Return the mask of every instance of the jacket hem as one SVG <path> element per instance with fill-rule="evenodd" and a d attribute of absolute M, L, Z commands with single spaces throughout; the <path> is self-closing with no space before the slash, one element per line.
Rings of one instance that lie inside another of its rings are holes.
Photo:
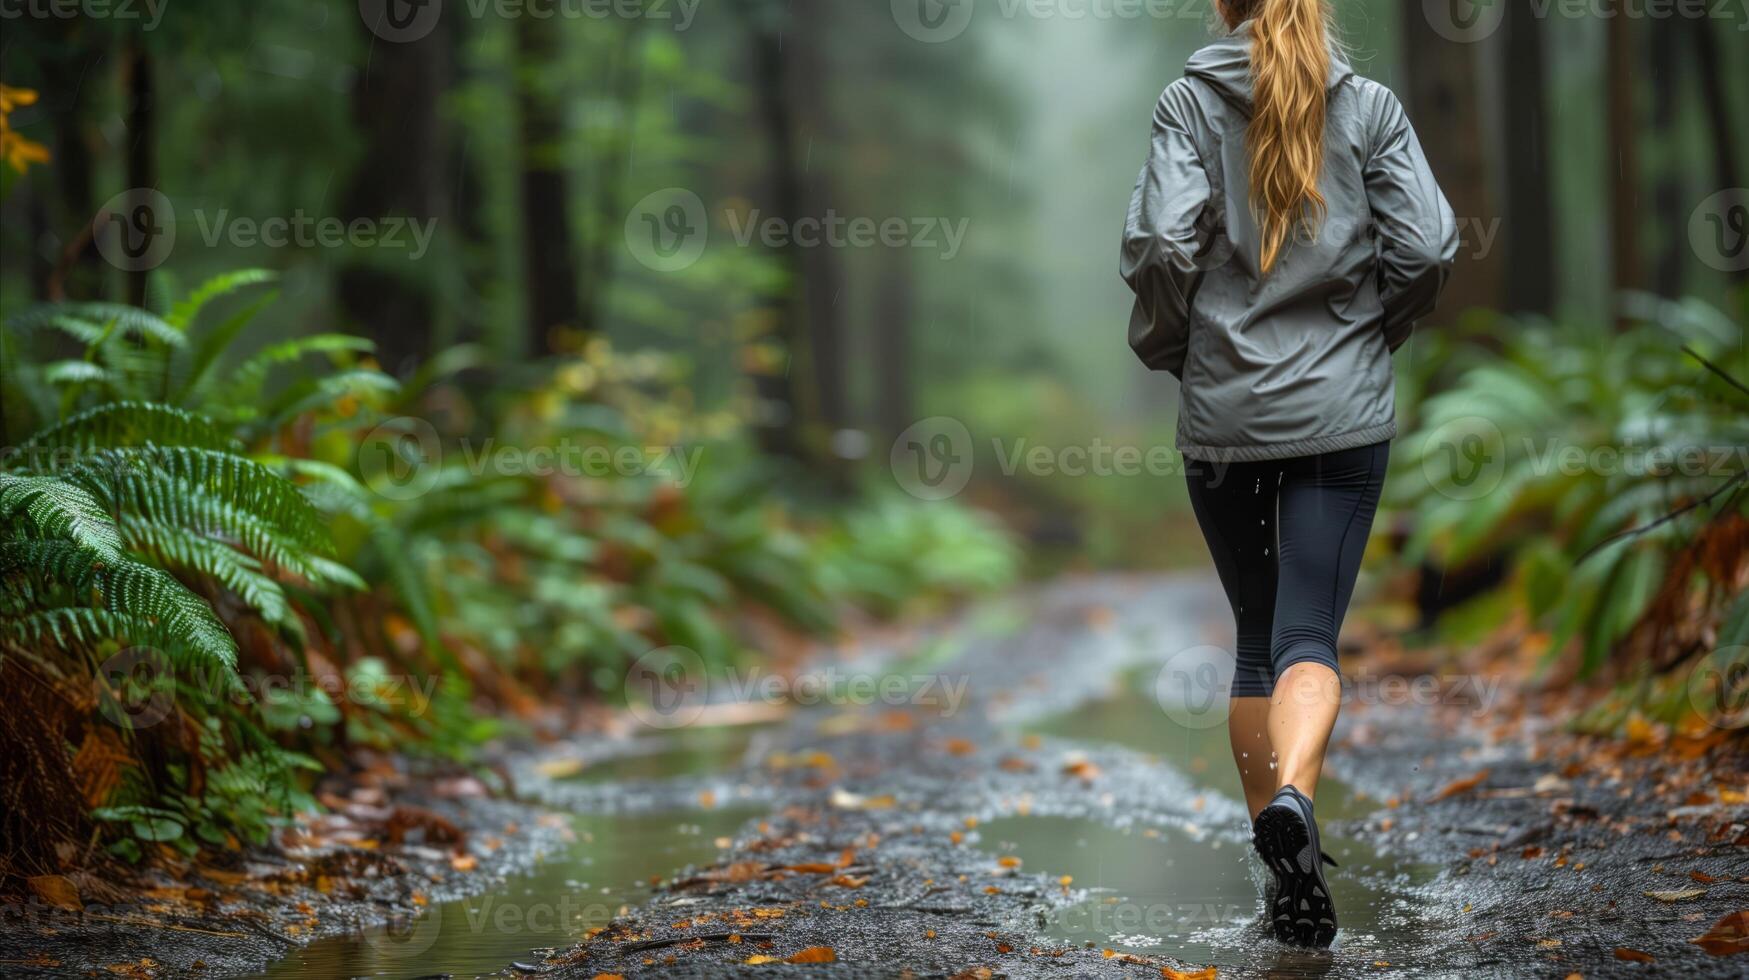
<path fill-rule="evenodd" d="M 1206 446 L 1190 442 L 1180 437 L 1177 447 L 1182 455 L 1201 461 L 1223 463 L 1249 462 L 1310 456 L 1367 446 L 1394 438 L 1397 433 L 1396 421 L 1392 419 L 1385 422 L 1345 433 L 1290 442 L 1232 446 Z"/>

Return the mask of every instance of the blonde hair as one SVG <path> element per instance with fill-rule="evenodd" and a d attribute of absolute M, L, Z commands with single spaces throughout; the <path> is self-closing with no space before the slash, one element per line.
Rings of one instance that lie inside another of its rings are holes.
<path fill-rule="evenodd" d="M 1260 271 L 1267 275 L 1296 231 L 1322 220 L 1327 204 L 1318 187 L 1322 166 L 1330 51 L 1329 9 L 1326 0 L 1222 0 L 1229 21 L 1252 20 L 1250 62 L 1253 86 L 1253 114 L 1246 133 L 1250 159 L 1249 192 L 1250 206 L 1261 240 Z"/>

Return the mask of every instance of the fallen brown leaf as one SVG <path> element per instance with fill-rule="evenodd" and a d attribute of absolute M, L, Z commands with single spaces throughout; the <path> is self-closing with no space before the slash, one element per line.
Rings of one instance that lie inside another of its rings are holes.
<path fill-rule="evenodd" d="M 1487 779 L 1490 774 L 1490 770 L 1484 769 L 1470 776 L 1455 780 L 1445 785 L 1429 798 L 1429 802 L 1437 802 L 1469 791 L 1474 789 Z"/>
<path fill-rule="evenodd" d="M 1716 922 L 1707 933 L 1690 941 L 1712 955 L 1719 956 L 1733 955 L 1749 952 L 1749 910 L 1741 910 L 1725 915 Z"/>
<path fill-rule="evenodd" d="M 1646 896 L 1665 903 L 1672 903 L 1694 899 L 1706 894 L 1706 889 L 1684 889 L 1671 891 L 1649 891 L 1643 892 Z"/>
<path fill-rule="evenodd" d="M 1650 963 L 1655 962 L 1655 958 L 1651 955 L 1642 951 L 1625 947 L 1616 947 L 1613 952 L 1616 959 L 1625 961 Z"/>
<path fill-rule="evenodd" d="M 83 911 L 83 905 L 76 887 L 68 878 L 60 875 L 43 875 L 27 878 L 27 884 L 31 891 L 48 904 L 69 911 Z"/>

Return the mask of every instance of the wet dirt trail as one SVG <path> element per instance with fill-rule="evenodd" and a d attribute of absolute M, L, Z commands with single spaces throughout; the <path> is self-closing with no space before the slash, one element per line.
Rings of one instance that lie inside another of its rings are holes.
<path fill-rule="evenodd" d="M 1064 579 L 976 609 L 932 631 L 858 643 L 821 659 L 809 703 L 736 725 L 686 724 L 686 712 L 654 716 L 628 736 L 579 739 L 502 759 L 525 801 L 544 807 L 542 845 L 475 893 L 461 881 L 393 922 L 241 953 L 187 931 L 174 937 L 207 975 L 418 978 L 437 976 L 745 976 L 775 969 L 833 976 L 1056 977 L 1080 976 L 1597 977 L 1681 973 L 1696 977 L 1738 977 L 1749 957 L 1710 955 L 1691 941 L 1723 914 L 1749 906 L 1742 807 L 1680 821 L 1647 804 L 1643 773 L 1557 773 L 1532 744 L 1493 737 L 1488 716 L 1456 696 L 1435 704 L 1364 697 L 1345 707 L 1318 802 L 1343 929 L 1333 950 L 1316 954 L 1276 945 L 1261 923 L 1263 871 L 1253 856 L 1221 714 L 1183 680 L 1205 678 L 1212 647 L 1228 642 L 1224 601 L 1212 581 L 1196 577 Z M 719 686 L 704 719 L 725 715 Z"/>

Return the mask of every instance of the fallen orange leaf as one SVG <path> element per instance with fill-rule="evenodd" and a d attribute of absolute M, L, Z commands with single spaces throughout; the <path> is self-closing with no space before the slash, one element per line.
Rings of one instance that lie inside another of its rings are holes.
<path fill-rule="evenodd" d="M 817 946 L 804 949 L 784 960 L 784 962 L 794 964 L 821 963 L 832 963 L 838 961 L 833 947 Z"/>
<path fill-rule="evenodd" d="M 27 878 L 27 884 L 31 891 L 44 901 L 58 908 L 69 911 L 80 911 L 84 908 L 77 889 L 68 878 L 58 875 L 43 875 Z"/>
<path fill-rule="evenodd" d="M 1218 969 L 1212 966 L 1196 971 L 1182 971 L 1166 966 L 1161 966 L 1161 976 L 1167 980 L 1216 980 Z"/>
<path fill-rule="evenodd" d="M 1740 910 L 1726 915 L 1719 919 L 1708 932 L 1690 941 L 1715 957 L 1749 952 L 1749 910 Z"/>
<path fill-rule="evenodd" d="M 1442 800 L 1470 791 L 1480 785 L 1490 774 L 1490 770 L 1485 769 L 1471 776 L 1455 780 L 1447 784 L 1430 797 L 1429 802 L 1434 802 Z"/>

